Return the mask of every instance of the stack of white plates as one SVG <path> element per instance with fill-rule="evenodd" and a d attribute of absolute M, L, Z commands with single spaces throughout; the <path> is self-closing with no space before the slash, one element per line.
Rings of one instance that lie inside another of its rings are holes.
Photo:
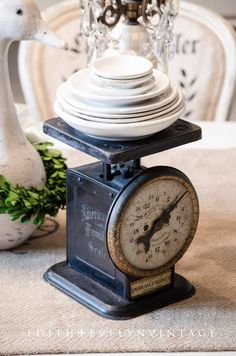
<path fill-rule="evenodd" d="M 54 107 L 55 111 L 63 120 L 76 129 L 96 138 L 112 140 L 132 140 L 149 136 L 164 129 L 169 126 L 183 114 L 185 109 L 185 105 L 181 94 L 174 84 L 171 83 L 166 75 L 161 72 L 154 69 L 151 62 L 144 58 L 136 56 L 121 55 L 117 56 L 104 58 L 97 60 L 90 69 L 84 69 L 72 75 L 67 82 L 61 84 L 57 91 L 57 99 Z"/>

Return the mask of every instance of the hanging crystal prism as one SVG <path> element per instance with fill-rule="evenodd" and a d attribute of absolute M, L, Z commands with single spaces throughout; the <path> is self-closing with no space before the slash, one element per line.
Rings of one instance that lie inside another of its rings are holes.
<path fill-rule="evenodd" d="M 149 31 L 152 35 L 153 43 L 156 48 L 156 52 L 158 59 L 159 65 L 164 72 L 168 74 L 169 60 L 173 58 L 175 53 L 174 34 L 173 36 L 174 25 L 175 19 L 179 11 L 179 0 L 167 0 L 159 6 L 156 0 L 154 0 L 150 3 L 146 3 L 147 9 L 144 15 L 144 21 L 146 24 Z"/>
<path fill-rule="evenodd" d="M 100 21 L 100 19 L 103 13 L 103 9 L 100 2 L 97 0 L 84 0 L 83 3 L 84 12 L 82 17 L 81 26 L 81 32 L 87 37 L 88 49 L 88 66 L 90 66 L 93 61 L 101 57 L 107 48 L 114 48 L 116 45 L 110 34 L 110 29 Z"/>

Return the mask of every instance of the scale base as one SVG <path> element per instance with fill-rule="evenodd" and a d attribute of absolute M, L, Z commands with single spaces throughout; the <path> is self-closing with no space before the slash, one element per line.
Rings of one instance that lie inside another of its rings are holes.
<path fill-rule="evenodd" d="M 195 288 L 183 277 L 177 274 L 174 274 L 173 285 L 167 289 L 155 292 L 132 301 L 124 299 L 95 281 L 92 280 L 85 275 L 68 266 L 66 262 L 61 262 L 51 267 L 44 275 L 45 280 L 66 294 L 90 309 L 94 312 L 104 317 L 111 319 L 128 319 L 133 318 L 166 306 L 191 297 L 195 292 Z"/>

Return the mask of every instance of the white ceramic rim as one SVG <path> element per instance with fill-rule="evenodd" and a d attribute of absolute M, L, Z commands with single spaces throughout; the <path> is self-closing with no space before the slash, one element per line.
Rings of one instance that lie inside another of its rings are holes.
<path fill-rule="evenodd" d="M 154 76 L 146 82 L 142 83 L 141 85 L 134 88 L 128 89 L 122 89 L 111 87 L 102 87 L 97 84 L 93 83 L 93 81 L 91 81 L 91 76 L 89 76 L 88 81 L 89 81 L 89 85 L 96 95 L 105 95 L 109 96 L 111 93 L 113 97 L 118 96 L 122 94 L 128 96 L 138 95 L 143 94 L 154 88 L 156 84 Z"/>
<path fill-rule="evenodd" d="M 152 62 L 145 58 L 140 56 L 126 55 L 116 55 L 109 57 L 104 57 L 97 60 L 92 64 L 91 69 L 97 76 L 107 79 L 120 80 L 134 79 L 142 77 L 152 72 L 153 68 Z M 140 66 L 140 70 L 135 73 L 130 74 L 130 69 L 127 74 L 119 74 L 116 72 L 118 67 L 120 66 L 124 68 L 130 67 L 129 62 L 132 62 L 131 71 L 135 66 L 135 61 Z M 107 67 L 106 63 L 108 62 L 114 65 L 114 73 L 108 72 L 106 70 L 101 68 L 102 64 L 106 69 Z"/>
<path fill-rule="evenodd" d="M 152 114 L 146 115 L 130 118 L 126 118 L 125 116 L 122 118 L 117 119 L 105 118 L 100 118 L 83 114 L 74 112 L 69 110 L 64 106 L 61 105 L 59 101 L 58 104 L 61 108 L 63 110 L 67 113 L 72 115 L 72 116 L 81 118 L 92 122 L 109 123 L 117 124 L 122 123 L 128 123 L 145 121 L 147 120 L 160 118 L 164 115 L 170 113 L 176 109 L 181 108 L 182 104 L 184 103 L 183 98 L 179 97 L 177 101 L 171 106 L 164 110 L 159 110 L 161 111 Z"/>
<path fill-rule="evenodd" d="M 73 107 L 82 113 L 89 114 L 92 116 L 108 114 L 108 115 L 119 114 L 119 115 L 124 114 L 138 113 L 150 111 L 155 109 L 160 108 L 172 102 L 176 98 L 179 93 L 179 89 L 173 84 L 172 84 L 167 92 L 161 94 L 157 97 L 152 98 L 142 103 L 142 105 L 125 106 L 121 107 L 107 106 L 106 107 L 102 106 L 91 106 L 79 100 L 68 99 L 64 92 L 66 87 L 66 83 L 62 83 L 57 90 L 56 95 L 57 99 L 61 102 L 66 102 Z"/>
<path fill-rule="evenodd" d="M 116 124 L 112 123 L 103 123 L 86 120 L 79 117 L 72 116 L 72 115 L 67 113 L 62 109 L 60 104 L 56 101 L 54 105 L 54 110 L 59 117 L 60 117 L 64 120 L 68 120 L 75 123 L 75 125 L 77 124 L 83 126 L 101 130 L 108 130 L 113 129 L 111 130 L 120 129 L 122 130 L 140 128 L 144 127 L 146 128 L 150 126 L 154 126 L 157 124 L 164 122 L 169 119 L 176 116 L 176 114 L 179 118 L 184 112 L 186 108 L 184 101 L 179 110 L 175 109 L 173 113 L 166 114 L 161 118 L 160 118 L 147 120 L 139 122 L 129 123 L 123 123 L 125 124 L 119 123 Z"/>
<path fill-rule="evenodd" d="M 136 79 L 124 80 L 119 80 L 105 79 L 95 75 L 95 74 L 92 73 L 90 74 L 93 79 L 99 83 L 103 83 L 104 84 L 108 87 L 114 88 L 118 88 L 121 90 L 127 88 L 131 89 L 136 87 L 139 85 L 144 83 L 149 80 L 153 77 L 153 72 L 147 75 Z"/>
<path fill-rule="evenodd" d="M 154 88 L 147 93 L 137 95 L 129 96 L 124 95 L 119 97 L 117 96 L 110 96 L 98 95 L 93 93 L 89 93 L 89 87 L 91 88 L 89 84 L 89 80 L 90 70 L 86 68 L 79 71 L 72 75 L 67 82 L 61 85 L 67 85 L 68 95 L 77 100 L 78 99 L 88 103 L 93 102 L 91 103 L 97 102 L 100 106 L 101 104 L 108 105 L 106 104 L 119 105 L 125 105 L 143 101 L 147 100 L 151 98 L 159 95 L 163 93 L 168 89 L 170 85 L 170 81 L 167 75 L 160 71 L 154 70 L 153 73 L 155 79 L 156 85 Z M 79 80 L 79 86 L 73 84 L 73 79 L 76 78 L 78 79 L 81 74 L 81 80 Z"/>
<path fill-rule="evenodd" d="M 93 115 L 91 115 L 86 112 L 78 110 L 74 107 L 67 103 L 66 101 L 57 99 L 62 105 L 62 107 L 66 108 L 66 111 L 70 112 L 76 116 L 84 115 L 89 117 L 92 118 L 101 118 L 106 120 L 115 119 L 121 119 L 136 118 L 159 113 L 166 109 L 168 109 L 175 105 L 180 99 L 180 98 L 183 99 L 182 93 L 181 95 L 179 95 L 172 101 L 168 104 L 156 109 L 147 111 L 128 114 L 107 114 L 93 113 Z"/>
<path fill-rule="evenodd" d="M 158 132 L 163 130 L 168 127 L 178 119 L 184 112 L 185 108 L 173 115 L 159 120 L 150 120 L 140 125 L 140 123 L 134 124 L 117 125 L 113 124 L 107 125 L 102 124 L 96 125 L 96 123 L 86 122 L 85 120 L 76 118 L 75 120 L 71 120 L 71 117 L 62 112 L 55 104 L 54 109 L 65 122 L 77 130 L 89 135 L 98 139 L 117 141 L 129 141 L 134 139 L 139 138 L 150 136 Z"/>

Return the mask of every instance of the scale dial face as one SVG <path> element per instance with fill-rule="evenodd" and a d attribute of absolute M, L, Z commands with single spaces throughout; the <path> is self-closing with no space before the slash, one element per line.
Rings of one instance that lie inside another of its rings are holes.
<path fill-rule="evenodd" d="M 129 275 L 140 277 L 157 275 L 170 268 L 183 256 L 190 244 L 195 234 L 198 222 L 199 214 L 199 207 L 197 195 L 194 188 L 188 178 L 181 172 L 173 168 L 167 167 L 154 167 L 147 170 L 132 181 L 118 197 L 113 206 L 108 220 L 107 229 L 107 242 L 110 255 L 115 265 L 123 272 Z"/>

